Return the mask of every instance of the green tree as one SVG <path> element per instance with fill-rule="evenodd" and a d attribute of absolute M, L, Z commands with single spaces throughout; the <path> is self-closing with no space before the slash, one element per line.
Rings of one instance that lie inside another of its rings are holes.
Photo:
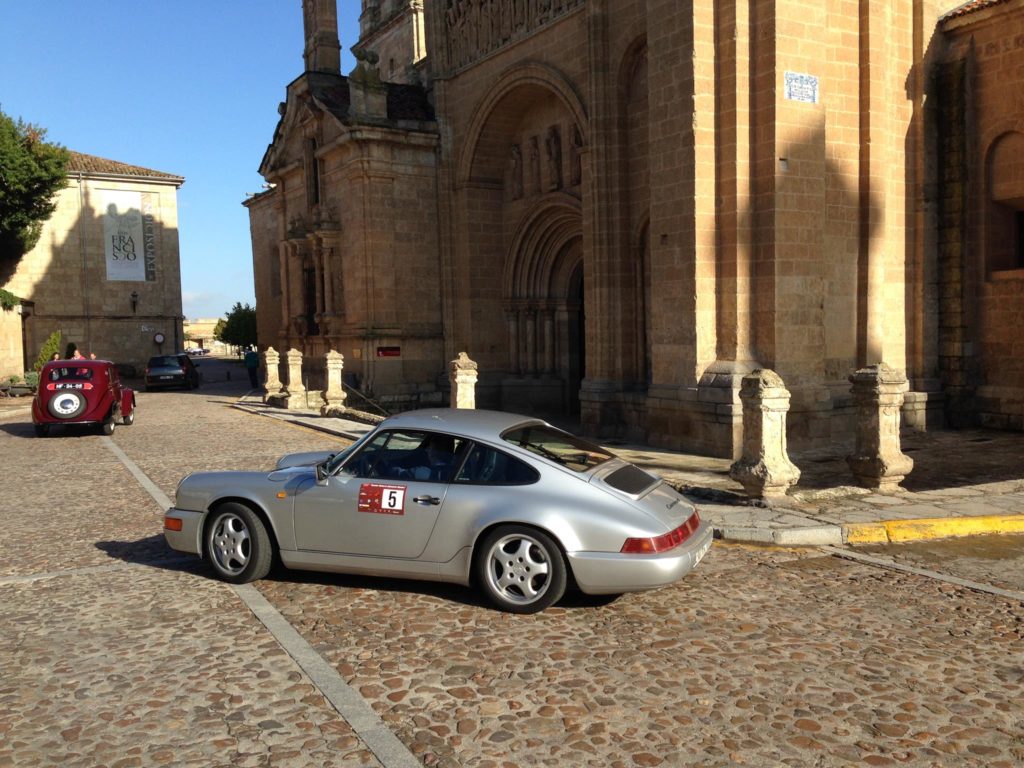
<path fill-rule="evenodd" d="M 63 334 L 58 330 L 53 332 L 42 346 L 39 356 L 33 366 L 34 371 L 39 371 L 46 362 L 52 359 L 54 353 L 59 353 Z"/>
<path fill-rule="evenodd" d="M 256 314 L 254 308 L 247 304 L 236 303 L 232 310 L 226 314 L 223 328 L 218 322 L 218 327 L 214 331 L 215 337 L 226 344 L 241 347 L 257 344 Z"/>
<path fill-rule="evenodd" d="M 0 262 L 15 262 L 36 244 L 41 233 L 43 223 L 53 212 L 56 206 L 56 193 L 66 184 L 69 153 L 62 146 L 45 142 L 45 130 L 21 120 L 14 120 L 0 111 Z"/>

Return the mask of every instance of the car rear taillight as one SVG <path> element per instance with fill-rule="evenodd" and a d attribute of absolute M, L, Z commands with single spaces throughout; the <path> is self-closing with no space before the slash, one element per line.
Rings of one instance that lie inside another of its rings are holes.
<path fill-rule="evenodd" d="M 83 384 L 83 389 L 86 390 L 92 390 L 93 388 L 93 384 L 88 382 L 87 382 Z"/>
<path fill-rule="evenodd" d="M 46 385 L 46 390 L 49 391 L 55 391 L 56 389 L 56 384 L 52 382 Z"/>
<path fill-rule="evenodd" d="M 669 532 L 658 537 L 644 538 L 628 538 L 621 548 L 620 553 L 629 554 L 654 554 L 670 550 L 684 543 L 700 526 L 699 514 L 695 511 L 684 524 Z"/>

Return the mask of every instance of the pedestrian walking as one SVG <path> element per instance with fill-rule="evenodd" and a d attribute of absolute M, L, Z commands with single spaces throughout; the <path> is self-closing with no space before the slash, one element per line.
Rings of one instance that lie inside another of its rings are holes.
<path fill-rule="evenodd" d="M 253 388 L 259 388 L 258 370 L 260 362 L 258 352 L 251 346 L 247 346 L 244 358 L 244 364 L 249 376 L 250 383 Z"/>

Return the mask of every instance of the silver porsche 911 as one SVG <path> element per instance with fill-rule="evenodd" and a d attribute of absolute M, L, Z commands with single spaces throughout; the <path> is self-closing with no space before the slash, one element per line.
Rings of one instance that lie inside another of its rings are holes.
<path fill-rule="evenodd" d="M 570 584 L 585 593 L 611 595 L 672 584 L 693 569 L 711 546 L 712 530 L 684 498 L 658 477 L 620 459 L 603 449 L 533 418 L 491 411 L 434 409 L 409 412 L 389 418 L 342 453 L 308 453 L 284 455 L 272 472 L 210 472 L 190 474 L 179 483 L 175 504 L 165 515 L 165 538 L 173 549 L 206 557 L 219 577 L 237 584 L 265 577 L 276 553 L 286 567 L 301 569 L 476 584 L 497 608 L 516 613 L 535 613 L 558 601 Z"/>

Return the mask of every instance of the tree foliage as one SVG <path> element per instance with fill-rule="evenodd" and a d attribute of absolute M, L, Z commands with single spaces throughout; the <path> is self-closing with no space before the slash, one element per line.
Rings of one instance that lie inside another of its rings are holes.
<path fill-rule="evenodd" d="M 56 206 L 56 193 L 66 184 L 69 153 L 64 147 L 44 141 L 46 130 L 19 120 L 15 120 L 0 111 L 0 260 L 9 261 L 18 259 L 34 246 L 40 236 L 43 222 L 52 214 Z"/>
<path fill-rule="evenodd" d="M 58 330 L 53 332 L 43 344 L 39 355 L 33 366 L 34 371 L 39 371 L 46 362 L 52 359 L 54 353 L 59 353 L 63 334 Z"/>
<path fill-rule="evenodd" d="M 218 324 L 214 331 L 215 337 L 226 344 L 242 347 L 257 344 L 256 310 L 248 304 L 236 303 L 230 312 L 226 314 L 223 327 Z"/>

